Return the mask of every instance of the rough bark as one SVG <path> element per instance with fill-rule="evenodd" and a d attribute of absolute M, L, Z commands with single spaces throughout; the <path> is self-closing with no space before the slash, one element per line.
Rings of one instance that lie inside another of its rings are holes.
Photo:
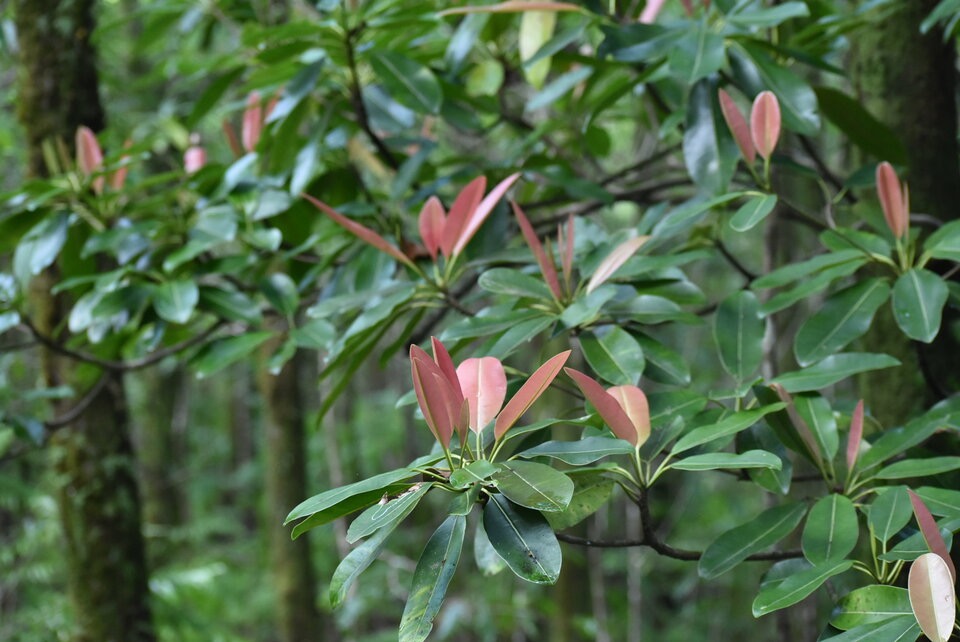
<path fill-rule="evenodd" d="M 290 540 L 289 530 L 281 526 L 290 509 L 306 497 L 305 401 L 301 386 L 305 355 L 298 354 L 275 376 L 270 374 L 264 363 L 258 370 L 257 383 L 264 404 L 265 450 L 266 459 L 265 478 L 267 497 L 266 526 L 269 536 L 271 563 L 276 600 L 278 630 L 280 642 L 315 642 L 324 636 L 316 602 L 314 570 L 307 537 Z"/>

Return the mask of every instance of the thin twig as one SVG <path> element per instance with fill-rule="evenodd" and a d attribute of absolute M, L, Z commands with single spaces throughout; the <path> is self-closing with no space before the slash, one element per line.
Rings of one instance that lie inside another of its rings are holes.
<path fill-rule="evenodd" d="M 733 255 L 718 238 L 715 242 L 716 247 L 724 258 L 750 283 L 758 277 L 749 270 Z"/>
<path fill-rule="evenodd" d="M 50 420 L 44 422 L 44 426 L 47 428 L 48 432 L 53 432 L 70 424 L 77 420 L 86 410 L 89 406 L 100 393 L 106 385 L 109 375 L 103 373 L 94 384 L 80 400 L 76 404 L 63 414 Z"/>

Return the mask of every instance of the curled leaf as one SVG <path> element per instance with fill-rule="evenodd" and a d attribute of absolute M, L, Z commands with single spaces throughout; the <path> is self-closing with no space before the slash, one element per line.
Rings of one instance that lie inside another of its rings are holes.
<path fill-rule="evenodd" d="M 87 126 L 81 126 L 77 129 L 75 138 L 77 167 L 81 175 L 86 179 L 103 168 L 103 154 L 95 134 Z M 102 176 L 93 180 L 93 189 L 98 194 L 102 194 L 105 180 Z"/>
<path fill-rule="evenodd" d="M 929 510 L 920 497 L 913 491 L 908 489 L 910 500 L 919 526 L 924 539 L 931 552 L 940 556 L 949 569 L 950 575 L 955 583 L 957 577 L 956 569 L 936 522 Z"/>
<path fill-rule="evenodd" d="M 894 169 L 890 163 L 885 161 L 878 164 L 876 171 L 876 188 L 886 222 L 895 238 L 901 238 L 906 234 L 909 224 L 909 193 L 906 186 L 902 185 Z"/>
<path fill-rule="evenodd" d="M 859 400 L 851 418 L 851 422 L 847 445 L 846 458 L 848 474 L 851 474 L 854 469 L 862 440 L 864 416 L 864 404 L 863 399 Z"/>
<path fill-rule="evenodd" d="M 436 261 L 442 240 L 447 217 L 442 204 L 436 196 L 432 196 L 426 202 L 419 215 L 419 231 L 423 242 L 432 259 Z"/>
<path fill-rule="evenodd" d="M 769 91 L 762 91 L 754 101 L 751 113 L 750 122 L 751 133 L 754 146 L 756 150 L 765 160 L 769 160 L 778 141 L 781 127 L 781 115 L 779 103 L 775 95 Z"/>
<path fill-rule="evenodd" d="M 595 407 L 599 415 L 617 437 L 626 440 L 636 447 L 639 442 L 639 432 L 636 426 L 622 406 L 618 398 L 608 392 L 596 381 L 587 375 L 572 368 L 564 368 L 565 373 L 571 377 L 589 402 Z"/>
<path fill-rule="evenodd" d="M 510 202 L 522 233 L 537 261 L 544 279 L 551 291 L 558 300 L 563 296 L 554 262 L 549 260 L 535 231 L 523 211 L 514 200 Z"/>
<path fill-rule="evenodd" d="M 263 123 L 263 110 L 261 104 L 261 98 L 259 92 L 251 92 L 247 99 L 246 108 L 243 115 L 241 134 L 241 138 L 244 149 L 249 152 L 253 151 L 259 141 L 261 135 Z"/>
<path fill-rule="evenodd" d="M 751 165 L 755 162 L 756 152 L 751 136 L 749 127 L 743 115 L 730 95 L 723 89 L 719 89 L 718 93 L 722 114 L 745 160 Z"/>
<path fill-rule="evenodd" d="M 585 292 L 589 294 L 606 281 L 651 237 L 647 236 L 640 236 L 628 240 L 617 246 L 607 257 L 602 260 L 589 281 Z"/>
<path fill-rule="evenodd" d="M 572 351 L 568 350 L 554 356 L 542 365 L 532 374 L 511 399 L 497 417 L 495 425 L 495 438 L 498 439 L 512 427 L 529 408 L 543 393 L 559 373 Z"/>
<path fill-rule="evenodd" d="M 478 434 L 499 412 L 506 396 L 507 382 L 503 366 L 499 360 L 493 357 L 467 359 L 459 365 L 456 371 L 462 392 L 469 405 L 469 428 Z"/>
<path fill-rule="evenodd" d="M 951 637 L 956 616 L 954 579 L 942 557 L 933 553 L 926 553 L 917 558 L 911 566 L 908 578 L 908 590 L 911 607 L 924 635 L 933 642 L 947 642 Z"/>
<path fill-rule="evenodd" d="M 348 218 L 337 212 L 325 203 L 307 194 L 301 195 L 323 212 L 338 224 L 365 242 L 410 267 L 414 266 L 411 260 L 397 248 L 388 242 L 376 232 Z"/>

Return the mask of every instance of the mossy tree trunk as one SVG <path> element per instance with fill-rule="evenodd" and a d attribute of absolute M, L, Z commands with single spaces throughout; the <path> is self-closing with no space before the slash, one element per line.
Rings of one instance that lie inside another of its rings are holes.
<path fill-rule="evenodd" d="M 150 642 L 155 639 L 149 606 L 146 562 L 140 523 L 140 507 L 122 378 L 118 372 L 102 373 L 48 353 L 43 360 L 44 375 L 48 386 L 71 385 L 77 390 L 87 389 L 103 376 L 99 391 L 76 421 L 58 430 L 52 437 L 51 450 L 59 481 L 59 502 L 71 600 L 73 604 L 77 642 Z M 18 94 L 19 116 L 28 140 L 28 174 L 41 177 L 47 173 L 42 154 L 44 140 L 60 138 L 69 144 L 79 124 L 97 130 L 104 128 L 104 114 L 99 98 L 95 51 L 90 40 L 94 27 L 94 0 L 15 0 L 14 7 L 20 57 Z M 63 326 L 69 302 L 49 295 L 49 285 L 56 280 L 55 268 L 35 280 L 30 299 L 34 324 L 50 336 Z"/>

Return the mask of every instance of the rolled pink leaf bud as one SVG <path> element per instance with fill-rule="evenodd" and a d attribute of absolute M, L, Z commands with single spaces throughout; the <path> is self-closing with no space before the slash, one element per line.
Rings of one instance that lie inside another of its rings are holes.
<path fill-rule="evenodd" d="M 103 168 L 103 154 L 95 135 L 87 126 L 81 126 L 77 128 L 75 140 L 77 159 L 76 158 L 77 167 L 82 176 L 86 178 Z M 98 194 L 102 194 L 105 181 L 103 177 L 98 177 L 93 182 L 93 189 Z"/>
<path fill-rule="evenodd" d="M 184 166 L 185 170 L 188 174 L 192 174 L 200 170 L 206 163 L 206 152 L 204 147 L 193 145 L 184 152 Z"/>
<path fill-rule="evenodd" d="M 666 0 L 648 0 L 639 18 L 639 23 L 649 24 L 655 22 L 657 16 L 661 10 Z"/>
<path fill-rule="evenodd" d="M 885 161 L 878 164 L 876 171 L 876 188 L 886 222 L 895 238 L 899 239 L 904 237 L 909 227 L 909 193 L 905 185 L 902 185 L 892 165 Z"/>
<path fill-rule="evenodd" d="M 109 178 L 109 182 L 111 189 L 118 191 L 122 189 L 125 183 L 127 177 L 129 166 L 128 168 L 129 156 L 125 155 L 120 158 L 121 166 L 112 173 Z M 132 145 L 132 141 L 128 138 L 124 144 L 124 150 L 128 149 Z"/>
<path fill-rule="evenodd" d="M 243 117 L 241 134 L 241 138 L 244 149 L 248 152 L 252 152 L 259 141 L 261 135 L 263 123 L 263 110 L 261 104 L 261 98 L 259 92 L 251 92 L 247 100 L 247 105 Z"/>
<path fill-rule="evenodd" d="M 757 151 L 765 160 L 769 160 L 778 141 L 781 127 L 781 115 L 779 103 L 775 95 L 769 91 L 764 91 L 757 96 L 753 104 L 750 120 L 750 125 L 753 143 Z"/>
<path fill-rule="evenodd" d="M 730 95 L 723 89 L 719 89 L 718 93 L 722 114 L 744 158 L 750 166 L 754 165 L 756 156 L 756 149 L 751 138 L 750 129 L 743 115 Z"/>

